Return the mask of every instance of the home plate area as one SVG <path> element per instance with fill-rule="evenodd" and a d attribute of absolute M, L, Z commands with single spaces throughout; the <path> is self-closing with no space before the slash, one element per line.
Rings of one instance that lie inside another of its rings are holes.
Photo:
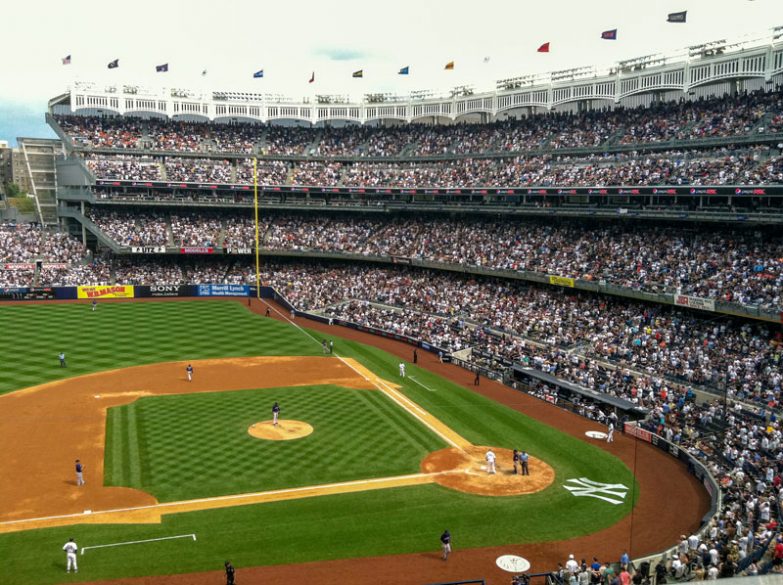
<path fill-rule="evenodd" d="M 553 468 L 540 459 L 530 456 L 529 461 L 529 475 L 514 474 L 513 461 L 513 450 L 492 447 L 497 457 L 495 474 L 488 473 L 486 469 L 485 456 L 490 447 L 482 446 L 468 446 L 463 448 L 449 448 L 430 453 L 421 463 L 421 471 L 425 473 L 438 473 L 434 480 L 439 484 L 459 491 L 483 495 L 500 496 L 507 496 L 528 494 L 540 491 L 551 485 L 555 477 Z"/>

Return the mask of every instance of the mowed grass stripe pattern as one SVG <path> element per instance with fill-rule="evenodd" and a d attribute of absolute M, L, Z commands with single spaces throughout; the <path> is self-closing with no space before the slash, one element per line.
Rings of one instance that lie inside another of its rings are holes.
<path fill-rule="evenodd" d="M 580 441 L 412 365 L 409 371 L 436 392 L 430 392 L 396 375 L 399 359 L 382 351 L 334 337 L 337 353 L 357 359 L 381 377 L 402 383 L 404 393 L 473 443 L 525 449 L 548 460 L 558 473 L 554 486 L 531 496 L 503 498 L 472 496 L 432 485 L 323 497 L 166 516 L 161 525 L 84 525 L 0 535 L 0 556 L 4 561 L 2 585 L 50 585 L 63 582 L 65 564 L 61 546 L 73 535 L 81 546 L 144 539 L 197 532 L 198 542 L 176 541 L 89 551 L 82 560 L 78 577 L 70 575 L 71 582 L 198 571 L 215 571 L 227 557 L 239 568 L 256 565 L 438 550 L 437 536 L 448 526 L 460 548 L 565 539 L 603 529 L 627 515 L 632 505 L 630 493 L 623 505 L 613 506 L 593 498 L 575 498 L 561 486 L 567 478 L 584 476 L 597 481 L 633 484 L 630 470 L 618 459 L 594 446 Z M 223 316 L 224 340 L 203 357 L 260 353 L 255 347 L 241 352 L 248 343 L 265 344 L 265 340 L 249 339 L 248 331 L 273 334 L 280 328 L 280 336 L 270 347 L 269 353 L 280 354 L 283 346 L 298 348 L 300 354 L 321 354 L 320 346 L 292 327 L 249 314 L 237 303 L 203 302 L 181 304 L 215 305 L 215 316 Z M 249 412 L 248 405 L 225 403 L 242 436 L 251 423 L 270 416 L 271 400 L 281 399 L 284 417 L 306 419 L 299 405 L 276 391 L 249 391 L 263 397 Z M 85 346 L 102 348 L 113 363 L 126 365 L 130 349 L 118 343 L 108 343 L 89 327 L 81 327 L 87 307 L 77 306 L 60 316 Z M 304 459 L 285 458 L 296 480 L 307 470 L 343 462 L 329 454 L 354 431 L 348 423 L 331 429 L 320 427 L 331 443 Z M 38 320 L 23 336 L 24 342 L 43 357 L 41 378 L 57 372 L 56 351 L 52 356 L 46 317 Z M 230 457 L 200 454 L 195 446 L 190 453 L 173 452 L 169 456 L 185 457 L 197 462 L 197 472 L 218 466 L 224 479 L 248 463 L 232 465 Z M 145 314 L 152 303 L 128 305 L 116 315 L 115 331 L 127 329 L 126 320 L 136 320 L 135 310 Z M 178 330 L 179 303 L 160 303 L 158 316 L 170 330 Z M 414 430 L 406 438 L 378 451 L 375 460 L 396 459 L 398 448 L 414 449 L 410 441 L 420 430 Z M 127 419 L 110 415 L 107 458 L 123 453 L 114 443 L 125 438 L 114 429 L 115 423 L 127 424 Z M 182 334 L 176 342 L 184 346 L 171 348 L 154 340 L 168 354 L 193 350 L 193 341 Z M 5 366 L 28 347 L 4 345 Z M 156 466 L 155 475 L 141 475 L 142 484 L 170 474 L 169 468 Z M 139 434 L 141 457 L 154 436 L 143 430 Z M 350 391 L 357 401 L 383 398 L 377 391 L 363 395 Z M 147 427 L 141 401 L 135 413 L 139 427 Z M 105 469 L 130 474 L 111 459 Z M 29 307 L 31 315 L 63 307 Z M 6 308 L 0 305 L 0 326 L 8 322 Z M 357 412 L 373 410 L 363 402 L 357 402 Z M 330 401 L 322 401 L 317 411 L 331 409 Z M 367 461 L 363 444 L 356 460 Z M 209 309 L 202 314 L 204 320 L 212 319 Z M 219 394 L 223 399 L 244 393 Z M 373 404 L 383 413 L 386 403 Z M 228 444 L 225 452 L 233 452 L 233 444 Z M 4 335 L 0 343 L 11 344 Z M 234 306 L 227 311 L 221 304 Z"/>
<path fill-rule="evenodd" d="M 301 334 L 292 334 L 291 327 L 274 320 L 253 316 L 240 303 L 223 301 L 184 301 L 180 302 L 99 303 L 97 311 L 92 312 L 88 304 L 0 306 L 0 394 L 54 380 L 98 371 L 159 362 L 224 357 L 260 355 L 319 355 L 321 348 Z M 60 368 L 57 356 L 62 351 L 66 353 L 67 368 Z"/>
<path fill-rule="evenodd" d="M 106 456 L 107 484 L 138 488 L 153 494 L 162 502 L 398 475 L 417 472 L 422 458 L 428 453 L 446 446 L 444 442 L 379 392 L 347 389 L 326 385 L 143 398 L 131 404 L 109 409 Z M 247 431 L 253 423 L 271 419 L 271 405 L 278 400 L 282 409 L 281 418 L 305 421 L 315 427 L 312 435 L 292 441 L 266 441 L 251 437 Z"/>

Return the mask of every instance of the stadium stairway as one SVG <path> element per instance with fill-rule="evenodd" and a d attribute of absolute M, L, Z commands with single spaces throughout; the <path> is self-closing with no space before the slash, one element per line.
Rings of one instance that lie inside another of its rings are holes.
<path fill-rule="evenodd" d="M 55 157 L 65 155 L 61 144 L 56 141 L 45 139 L 36 139 L 26 138 L 20 139 L 19 144 L 30 178 L 31 192 L 35 199 L 40 220 L 43 225 L 54 225 L 58 223 L 56 194 L 57 190 L 57 181 L 55 163 Z"/>
<path fill-rule="evenodd" d="M 751 129 L 749 133 L 752 134 L 756 134 L 764 132 L 771 121 L 777 113 L 769 111 L 765 113 Z"/>

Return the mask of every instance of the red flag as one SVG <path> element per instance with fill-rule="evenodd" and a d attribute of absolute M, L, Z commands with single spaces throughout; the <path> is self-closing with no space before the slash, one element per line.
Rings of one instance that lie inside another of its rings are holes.
<path fill-rule="evenodd" d="M 315 80 L 315 74 L 313 70 L 311 77 L 308 82 L 311 83 L 313 83 Z"/>
<path fill-rule="evenodd" d="M 546 53 L 548 53 L 550 49 L 550 42 L 544 42 L 537 50 L 537 52 Z"/>

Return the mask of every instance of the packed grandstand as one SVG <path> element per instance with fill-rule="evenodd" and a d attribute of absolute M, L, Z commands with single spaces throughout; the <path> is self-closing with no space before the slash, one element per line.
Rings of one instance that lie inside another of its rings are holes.
<path fill-rule="evenodd" d="M 700 459 L 722 487 L 722 507 L 698 535 L 684 535 L 661 572 L 682 580 L 780 571 L 773 563 L 783 500 L 783 329 L 783 238 L 780 197 L 751 187 L 783 185 L 783 92 L 776 86 L 631 107 L 532 114 L 490 123 L 301 127 L 97 114 L 61 106 L 48 119 L 67 146 L 60 181 L 61 231 L 28 224 L 0 225 L 0 284 L 9 296 L 56 286 L 119 284 L 148 286 L 210 284 L 268 285 L 295 310 L 338 323 L 348 323 L 414 340 L 472 369 L 603 422 L 614 416 L 606 404 L 562 389 L 577 387 L 625 401 L 643 413 L 640 425 Z M 494 189 L 472 200 L 396 197 L 404 189 Z M 262 216 L 258 235 L 247 188 L 256 181 L 261 186 Z M 279 187 L 320 189 L 328 194 L 312 200 L 308 189 L 287 200 Z M 512 375 L 515 367 L 549 376 L 522 380 Z M 676 214 L 677 222 L 663 222 L 643 212 Z M 258 237 L 262 259 L 259 275 L 252 253 Z M 601 207 L 618 211 L 612 218 L 594 216 Z M 601 191 L 607 187 L 627 187 L 627 193 Z M 369 189 L 378 189 L 379 199 L 366 198 Z M 668 192 L 682 186 L 709 189 Z"/>

